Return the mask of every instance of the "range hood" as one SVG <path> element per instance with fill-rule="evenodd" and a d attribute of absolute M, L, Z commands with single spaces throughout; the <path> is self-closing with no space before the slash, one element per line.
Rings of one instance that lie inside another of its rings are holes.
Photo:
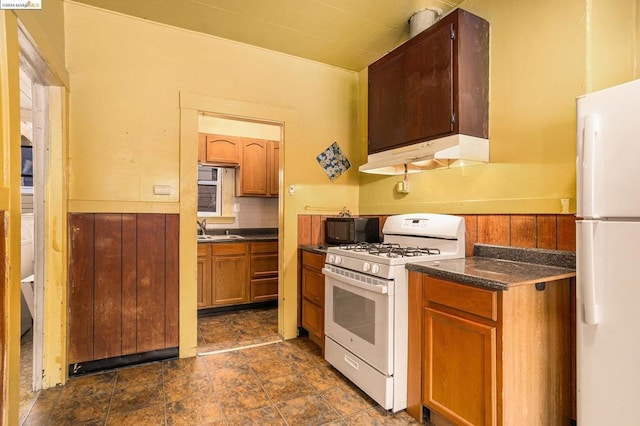
<path fill-rule="evenodd" d="M 373 174 L 394 175 L 419 172 L 444 167 L 448 167 L 457 161 L 462 160 L 485 162 L 489 162 L 489 140 L 467 135 L 457 134 L 441 138 L 422 142 L 368 155 L 367 163 L 359 167 L 359 171 Z"/>

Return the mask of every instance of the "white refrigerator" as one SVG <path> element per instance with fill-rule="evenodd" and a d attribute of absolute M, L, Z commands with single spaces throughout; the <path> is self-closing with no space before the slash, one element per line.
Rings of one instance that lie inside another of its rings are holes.
<path fill-rule="evenodd" d="M 628 425 L 640 425 L 640 80 L 630 82 L 577 98 L 577 219 L 576 223 L 577 255 L 577 426 Z"/>

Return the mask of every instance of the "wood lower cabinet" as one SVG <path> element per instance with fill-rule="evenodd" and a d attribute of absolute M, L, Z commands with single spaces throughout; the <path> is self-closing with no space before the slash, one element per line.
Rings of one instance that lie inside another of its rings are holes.
<path fill-rule="evenodd" d="M 407 413 L 421 421 L 423 404 L 433 413 L 434 424 L 487 425 L 570 424 L 572 404 L 571 283 L 569 279 L 548 282 L 538 288 L 533 283 L 512 287 L 504 291 L 483 289 L 435 278 L 410 270 L 409 277 L 409 340 L 408 361 L 409 367 Z M 443 422 L 434 421 L 435 416 Z"/>
<path fill-rule="evenodd" d="M 241 304 L 249 302 L 248 279 L 249 257 L 249 245 L 246 243 L 220 243 L 222 244 L 211 244 L 211 306 L 217 306 Z"/>
<path fill-rule="evenodd" d="M 425 337 L 424 352 L 426 369 L 424 373 L 423 404 L 439 412 L 447 413 L 449 418 L 458 424 L 491 425 L 495 424 L 496 412 L 496 344 L 497 326 L 474 321 L 434 309 L 426 308 L 424 312 Z"/>
<path fill-rule="evenodd" d="M 325 262 L 325 255 L 302 250 L 301 256 L 301 292 L 302 296 L 301 301 L 301 324 L 303 328 L 309 332 L 309 338 L 324 349 L 324 276 L 322 273 L 322 268 Z"/>
<path fill-rule="evenodd" d="M 251 242 L 251 261 L 250 301 L 255 302 L 277 300 L 278 294 L 278 242 Z"/>
<path fill-rule="evenodd" d="M 210 273 L 211 265 L 210 244 L 198 244 L 197 253 L 197 307 L 200 308 L 211 306 L 211 282 Z"/>
<path fill-rule="evenodd" d="M 264 242 L 220 243 L 199 243 L 198 247 L 197 304 L 198 308 L 208 308 L 277 300 L 278 294 L 278 241 L 265 241 Z"/>

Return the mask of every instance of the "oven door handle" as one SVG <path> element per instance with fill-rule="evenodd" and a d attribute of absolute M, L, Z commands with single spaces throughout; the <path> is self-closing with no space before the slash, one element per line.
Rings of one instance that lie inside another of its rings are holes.
<path fill-rule="evenodd" d="M 383 285 L 369 284 L 361 282 L 361 281 L 338 274 L 335 273 L 325 268 L 321 269 L 326 276 L 332 278 L 338 281 L 343 282 L 349 285 L 360 288 L 364 290 L 380 294 L 388 294 L 388 286 Z"/>

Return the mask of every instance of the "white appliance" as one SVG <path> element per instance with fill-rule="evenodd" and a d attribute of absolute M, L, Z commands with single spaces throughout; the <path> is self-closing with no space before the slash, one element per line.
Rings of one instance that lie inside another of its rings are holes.
<path fill-rule="evenodd" d="M 465 232 L 464 219 L 456 216 L 420 213 L 388 217 L 383 227 L 384 243 L 362 243 L 327 248 L 326 264 L 323 270 L 325 277 L 325 359 L 383 407 L 394 412 L 406 408 L 407 388 L 408 275 L 405 263 L 440 259 L 463 258 L 465 251 Z"/>
<path fill-rule="evenodd" d="M 637 330 L 640 322 L 640 252 L 638 247 L 640 236 L 640 79 L 578 98 L 577 105 L 577 291 L 577 421 L 580 426 L 603 425 L 640 425 L 640 411 L 636 406 L 640 398 L 640 335 Z"/>

